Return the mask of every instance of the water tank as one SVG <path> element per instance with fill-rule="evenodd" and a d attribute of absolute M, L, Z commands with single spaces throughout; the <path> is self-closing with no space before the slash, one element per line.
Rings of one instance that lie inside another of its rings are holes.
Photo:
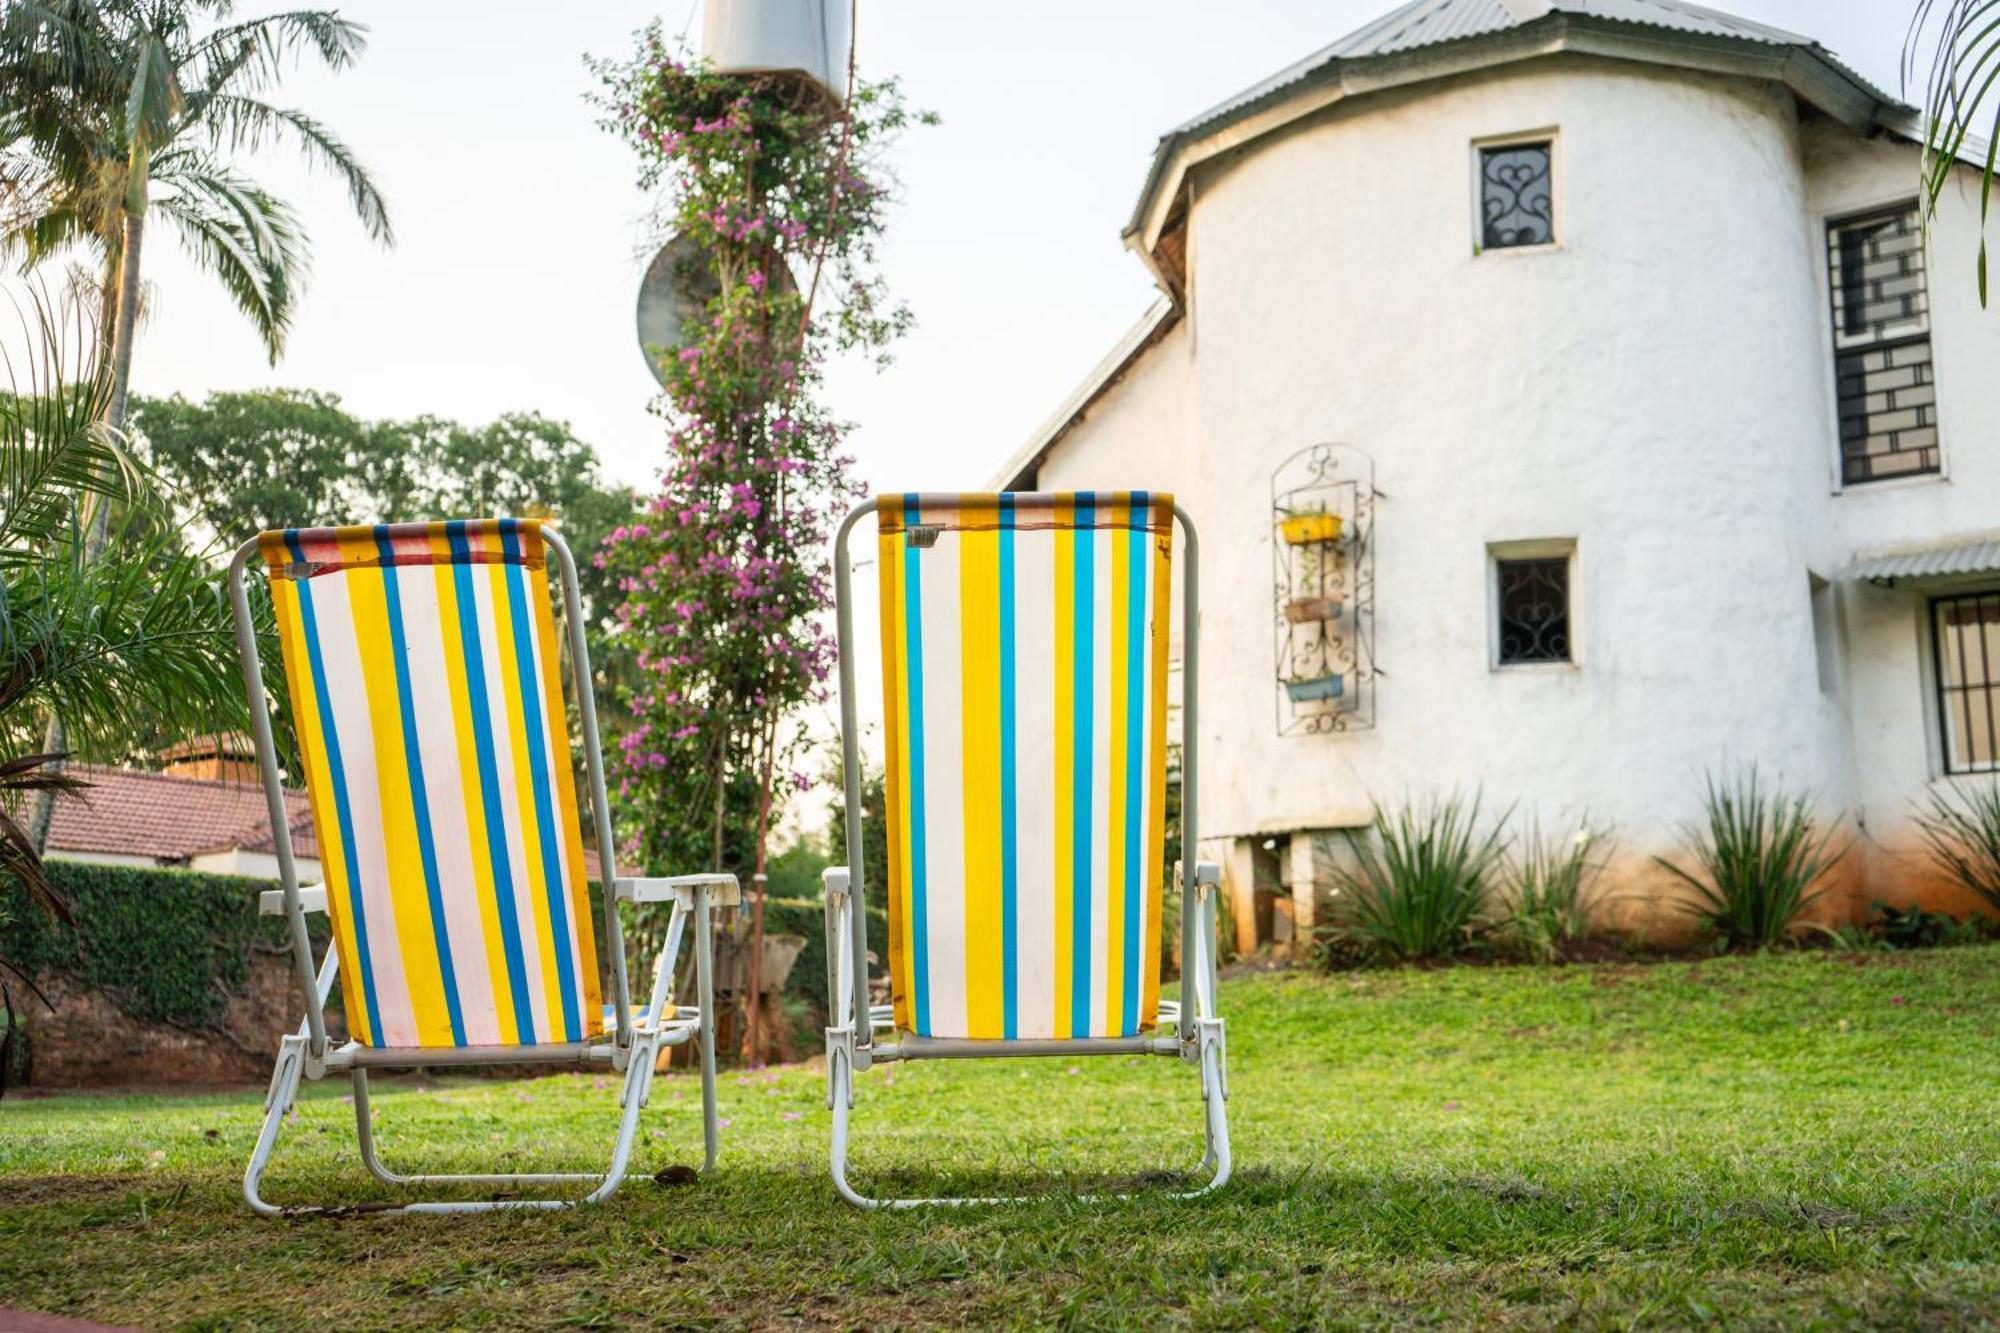
<path fill-rule="evenodd" d="M 802 76 L 837 103 L 844 100 L 850 36 L 850 0 L 705 0 L 703 51 L 718 73 L 790 73 Z"/>

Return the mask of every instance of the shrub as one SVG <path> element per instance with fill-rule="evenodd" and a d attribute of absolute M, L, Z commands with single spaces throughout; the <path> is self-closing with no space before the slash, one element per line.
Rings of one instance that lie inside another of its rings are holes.
<path fill-rule="evenodd" d="M 1484 919 L 1507 850 L 1506 813 L 1482 828 L 1480 799 L 1456 793 L 1390 814 L 1377 804 L 1367 830 L 1342 830 L 1353 855 L 1353 866 L 1335 869 L 1340 918 L 1325 942 L 1329 960 L 1345 950 L 1358 949 L 1374 960 L 1411 961 L 1454 957 L 1474 941 Z"/>
<path fill-rule="evenodd" d="M 1940 872 L 1976 894 L 1995 909 L 2000 911 L 2000 782 L 1977 787 L 1949 786 L 1943 791 L 1932 790 L 1916 817 L 1930 861 Z"/>
<path fill-rule="evenodd" d="M 48 876 L 75 906 L 74 927 L 21 907 L 21 888 L 11 883 L 0 889 L 0 899 L 10 904 L 9 947 L 29 974 L 60 973 L 107 992 L 130 1017 L 186 1027 L 214 1026 L 220 1022 L 229 998 L 249 981 L 251 954 L 290 948 L 283 919 L 258 914 L 258 893 L 275 885 L 257 879 L 168 868 L 112 866 L 65 861 L 46 862 Z M 327 940 L 325 917 L 313 916 L 308 922 L 316 952 Z"/>
<path fill-rule="evenodd" d="M 1508 943 L 1529 961 L 1546 963 L 1559 959 L 1565 947 L 1587 936 L 1596 904 L 1595 884 L 1603 865 L 1596 853 L 1606 840 L 1608 832 L 1585 819 L 1570 837 L 1545 837 L 1538 823 L 1526 837 L 1505 872 L 1508 889 L 1504 926 Z"/>
<path fill-rule="evenodd" d="M 1799 928 L 1799 917 L 1824 891 L 1812 887 L 1847 849 L 1833 846 L 1833 833 L 1818 831 L 1807 796 L 1767 793 L 1754 767 L 1731 781 L 1706 778 L 1704 823 L 1687 827 L 1683 833 L 1696 866 L 1693 872 L 1662 856 L 1654 859 L 1696 892 L 1691 909 L 1724 947 L 1768 948 L 1783 942 Z"/>

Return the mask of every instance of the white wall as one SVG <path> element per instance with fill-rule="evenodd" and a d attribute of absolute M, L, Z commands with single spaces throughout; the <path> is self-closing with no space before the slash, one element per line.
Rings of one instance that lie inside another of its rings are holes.
<path fill-rule="evenodd" d="M 1149 486 L 1178 493 L 1204 536 L 1203 829 L 1214 834 L 1354 823 L 1370 800 L 1459 785 L 1556 822 L 1590 812 L 1615 821 L 1635 867 L 1698 811 L 1702 773 L 1755 761 L 1772 779 L 1817 790 L 1836 813 L 1853 799 L 1840 704 L 1818 690 L 1807 575 L 1838 570 L 1847 550 L 1826 516 L 1833 407 L 1821 279 L 1793 100 L 1775 85 L 1566 56 L 1343 106 L 1203 169 L 1194 182 L 1189 319 L 1060 443 L 1039 472 L 1043 488 Z M 1319 440 L 1345 443 L 1373 456 L 1378 487 L 1377 728 L 1338 736 L 1277 736 L 1273 698 L 1270 475 L 1284 457 Z M 1545 537 L 1579 542 L 1581 666 L 1493 669 L 1489 654 L 1487 543 Z M 1479 138 L 1553 127 L 1559 131 L 1559 250 L 1474 255 L 1471 146 Z"/>
<path fill-rule="evenodd" d="M 1977 175 L 1968 168 L 1948 187 L 1931 230 L 1927 268 L 1943 472 L 1938 475 L 1840 488 L 1836 445 L 1828 434 L 1826 522 L 1843 551 L 1862 552 L 1988 533 L 2000 528 L 2000 334 L 2000 312 L 1979 307 L 1975 273 L 1979 221 Z M 1840 613 L 1844 635 L 1843 689 L 1856 781 L 1854 809 L 1874 893 L 1901 900 L 1927 884 L 1909 817 L 1914 801 L 1944 780 L 1929 659 L 1927 605 L 1930 594 L 1965 586 L 1994 587 L 2000 579 L 1991 577 L 1885 589 L 1866 585 L 1842 587 Z M 1825 290 L 1824 239 L 1827 220 L 1916 198 L 1919 149 L 1886 136 L 1865 140 L 1818 121 L 1801 131 L 1811 229 L 1821 251 L 1820 284 Z M 1821 399 L 1831 419 L 1833 394 L 1830 360 Z M 1831 345 L 1830 316 L 1823 316 L 1822 344 Z"/>
<path fill-rule="evenodd" d="M 188 868 L 212 873 L 236 875 L 274 881 L 279 877 L 277 858 L 272 853 L 243 849 L 229 849 L 224 851 L 193 857 Z M 295 868 L 302 886 L 314 884 L 321 881 L 320 863 L 314 858 L 295 857 Z"/>
<path fill-rule="evenodd" d="M 50 850 L 45 859 L 53 861 L 65 861 L 83 864 L 148 868 L 159 868 L 160 862 L 155 858 L 130 854 L 81 852 L 62 850 Z"/>

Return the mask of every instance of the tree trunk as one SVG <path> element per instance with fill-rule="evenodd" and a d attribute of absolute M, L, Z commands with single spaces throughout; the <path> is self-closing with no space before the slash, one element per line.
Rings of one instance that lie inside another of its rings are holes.
<path fill-rule="evenodd" d="M 118 267 L 117 301 L 110 339 L 112 387 L 104 423 L 117 433 L 123 431 L 127 414 L 129 381 L 138 310 L 144 213 L 127 211 L 123 214 L 123 235 Z M 94 495 L 86 506 L 85 563 L 96 561 L 107 542 L 111 504 L 107 497 Z M 38 857 L 46 851 L 57 793 L 46 789 L 36 793 L 28 830 Z M 68 742 L 64 719 L 51 715 L 45 734 L 43 753 L 62 756 L 47 766 L 47 771 L 60 774 L 66 767 Z"/>
<path fill-rule="evenodd" d="M 115 430 L 123 431 L 127 414 L 129 383 L 138 312 L 140 284 L 140 265 L 145 223 L 144 214 L 128 212 L 125 216 L 120 272 L 118 307 L 111 348 L 112 391 L 105 421 Z"/>
<path fill-rule="evenodd" d="M 118 237 L 107 237 L 103 266 L 100 279 L 100 295 L 99 322 L 97 330 L 97 365 L 110 365 L 118 318 L 120 278 L 122 267 L 122 245 Z"/>
<path fill-rule="evenodd" d="M 110 346 L 111 393 L 104 422 L 113 432 L 123 434 L 128 412 L 130 374 L 139 312 L 140 270 L 145 221 L 144 213 L 128 211 L 124 214 L 117 311 Z M 86 561 L 94 560 L 106 544 L 111 505 L 100 496 L 92 509 L 85 554 Z"/>

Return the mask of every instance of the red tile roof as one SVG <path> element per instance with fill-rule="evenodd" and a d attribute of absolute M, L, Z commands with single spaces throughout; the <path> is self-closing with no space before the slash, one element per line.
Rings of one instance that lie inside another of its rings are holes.
<path fill-rule="evenodd" d="M 68 771 L 92 784 L 86 791 L 56 801 L 48 842 L 51 852 L 143 856 L 167 864 L 183 863 L 194 856 L 236 849 L 274 851 L 264 792 L 259 784 L 187 777 L 86 764 L 72 764 Z M 305 791 L 288 789 L 285 795 L 295 856 L 315 859 L 319 856 Z"/>

